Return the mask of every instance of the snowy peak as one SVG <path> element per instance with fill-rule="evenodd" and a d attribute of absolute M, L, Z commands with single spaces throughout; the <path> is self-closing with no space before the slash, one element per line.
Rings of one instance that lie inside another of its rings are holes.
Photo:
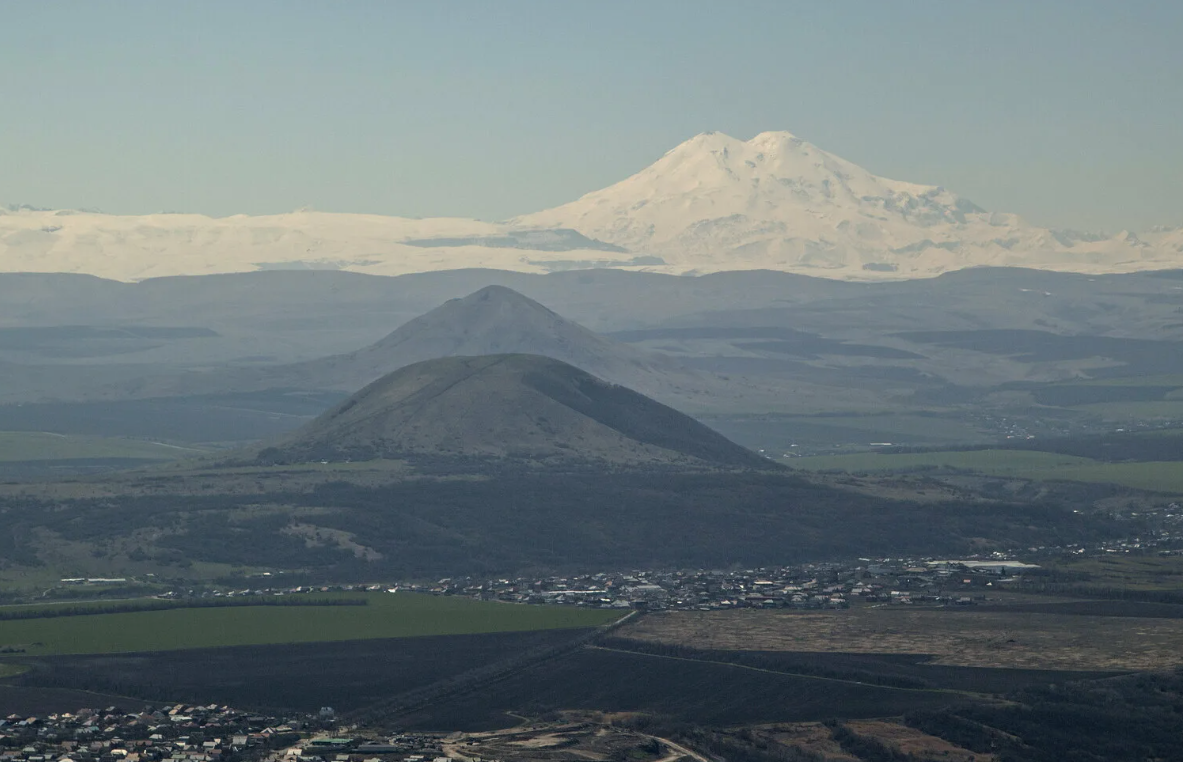
<path fill-rule="evenodd" d="M 827 248 L 834 239 L 850 235 L 859 238 L 886 240 L 887 248 L 914 243 L 915 236 L 884 236 L 884 228 L 893 224 L 910 228 L 966 223 L 969 214 L 984 214 L 981 209 L 942 188 L 895 181 L 879 177 L 788 132 L 764 132 L 745 142 L 721 133 L 702 133 L 675 147 L 655 163 L 627 179 L 562 206 L 512 221 L 526 227 L 556 227 L 556 222 L 638 253 L 657 253 L 666 258 L 671 249 L 706 257 L 731 249 L 780 240 L 809 240 Z"/>

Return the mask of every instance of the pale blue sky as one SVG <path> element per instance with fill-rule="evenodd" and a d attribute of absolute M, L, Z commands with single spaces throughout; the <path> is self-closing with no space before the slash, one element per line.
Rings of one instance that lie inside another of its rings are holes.
<path fill-rule="evenodd" d="M 642 169 L 685 138 L 712 128 L 745 139 L 761 131 L 786 129 L 883 176 L 946 186 L 991 210 L 1015 211 L 1042 225 L 1111 230 L 1183 223 L 1183 0 L 1094 2 L 1087 0 L 736 1 L 652 0 L 609 1 L 384 2 L 58 2 L 0 3 L 0 202 L 55 207 L 96 207 L 115 214 L 178 210 L 216 214 L 280 212 L 307 205 L 321 210 L 498 219 L 562 203 Z"/>

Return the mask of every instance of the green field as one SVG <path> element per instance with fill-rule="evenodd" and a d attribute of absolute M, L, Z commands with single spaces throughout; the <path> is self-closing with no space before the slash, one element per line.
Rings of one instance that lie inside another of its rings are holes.
<path fill-rule="evenodd" d="M 152 442 L 128 439 L 54 434 L 43 432 L 0 432 L 0 462 L 89 459 L 104 458 L 169 460 L 198 453 L 195 449 L 178 447 Z"/>
<path fill-rule="evenodd" d="M 1127 386 L 1131 387 L 1142 386 L 1178 386 L 1183 389 L 1183 375 L 1177 374 L 1164 374 L 1162 375 L 1130 376 L 1112 378 L 1092 379 L 1077 379 L 1070 381 L 1071 385 L 1084 386 Z"/>
<path fill-rule="evenodd" d="M 1183 400 L 1162 400 L 1152 401 L 1108 402 L 1075 406 L 1073 409 L 1090 413 L 1110 421 L 1156 421 L 1160 420 L 1183 421 Z"/>
<path fill-rule="evenodd" d="M 1183 556 L 1132 556 L 1115 554 L 1111 555 L 1061 559 L 1046 565 L 1051 569 L 1087 575 L 1087 580 L 1080 582 L 1083 587 L 1097 587 L 1149 591 L 1183 591 Z"/>
<path fill-rule="evenodd" d="M 789 461 L 792 467 L 814 471 L 833 470 L 852 472 L 867 472 L 905 470 L 921 468 L 951 468 L 978 471 L 991 474 L 1016 476 L 1023 472 L 1089 465 L 1097 462 L 1086 458 L 1034 451 L 988 449 L 968 451 L 946 451 L 915 453 L 860 453 L 845 455 L 808 457 Z"/>
<path fill-rule="evenodd" d="M 1117 484 L 1143 490 L 1177 494 L 1183 494 L 1183 462 L 1145 462 L 1107 463 L 1088 461 L 1082 464 L 1070 465 L 1046 469 L 1034 469 L 1017 473 L 1018 477 L 1036 481 L 1059 480 L 1098 483 Z"/>
<path fill-rule="evenodd" d="M 955 469 L 972 471 L 988 475 L 1042 481 L 1072 481 L 1117 484 L 1143 490 L 1183 494 L 1183 462 L 1148 462 L 1104 463 L 1087 458 L 1035 451 L 1011 450 L 976 450 L 915 453 L 862 453 L 846 455 L 809 457 L 790 461 L 794 468 L 813 471 L 843 471 L 851 473 L 906 471 L 920 469 Z"/>
<path fill-rule="evenodd" d="M 39 619 L 0 621 L 0 646 L 23 650 L 28 655 L 79 654 L 174 650 L 211 647 L 333 641 L 574 628 L 599 626 L 622 616 L 620 611 L 509 604 L 405 593 L 364 594 L 367 606 L 201 608 L 89 615 Z"/>

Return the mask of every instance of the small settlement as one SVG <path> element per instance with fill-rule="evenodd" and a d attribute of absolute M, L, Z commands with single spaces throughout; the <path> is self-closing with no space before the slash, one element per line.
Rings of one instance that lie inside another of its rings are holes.
<path fill-rule="evenodd" d="M 320 727 L 329 717 L 282 718 L 259 715 L 222 706 L 191 706 L 175 705 L 125 712 L 113 706 L 102 709 L 80 709 L 76 712 L 25 717 L 14 715 L 0 721 L 0 762 L 221 762 L 262 759 L 275 750 L 297 742 L 300 737 L 299 730 Z"/>
<path fill-rule="evenodd" d="M 342 737 L 333 709 L 326 707 L 312 715 L 271 716 L 237 710 L 227 706 L 191 706 L 179 704 L 128 712 L 113 706 L 102 709 L 80 709 L 75 712 L 26 717 L 14 715 L 0 721 L 0 762 L 365 762 L 449 762 L 442 735 L 410 733 L 377 737 Z"/>
<path fill-rule="evenodd" d="M 288 587 L 278 584 L 283 575 L 268 575 L 263 586 L 233 590 L 176 590 L 159 596 L 167 598 L 302 595 L 310 593 L 400 591 L 517 603 L 563 605 L 614 609 L 667 610 L 710 610 L 746 608 L 840 609 L 855 604 L 905 604 L 970 605 L 995 592 L 1020 586 L 1029 575 L 1038 575 L 1039 566 L 1003 558 L 972 560 L 864 559 L 851 563 L 826 563 L 725 570 L 634 570 L 563 576 L 503 578 L 444 578 L 434 583 L 406 582 L 322 585 Z"/>

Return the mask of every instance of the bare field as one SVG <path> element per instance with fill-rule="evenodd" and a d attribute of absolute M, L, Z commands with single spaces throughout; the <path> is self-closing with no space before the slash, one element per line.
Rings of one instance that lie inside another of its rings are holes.
<path fill-rule="evenodd" d="M 628 760 L 632 762 L 673 762 L 684 757 L 675 747 L 661 742 L 651 743 L 649 736 L 618 728 L 611 728 L 592 722 L 583 721 L 566 724 L 525 724 L 501 731 L 460 733 L 450 737 L 444 744 L 443 750 L 455 759 L 466 762 L 482 759 L 508 759 L 517 762 L 604 762 L 608 760 Z M 583 713 L 564 713 L 575 718 Z"/>
<path fill-rule="evenodd" d="M 945 740 L 895 722 L 876 720 L 856 720 L 845 723 L 848 729 L 860 736 L 872 738 L 897 751 L 919 760 L 949 760 L 949 762 L 994 762 L 997 758 L 994 754 L 976 753 L 951 743 Z"/>
<path fill-rule="evenodd" d="M 858 758 L 845 752 L 837 742 L 833 740 L 830 730 L 820 722 L 796 723 L 773 726 L 766 730 L 767 737 L 779 744 L 805 753 L 814 755 L 823 762 L 859 762 Z"/>
<path fill-rule="evenodd" d="M 933 664 L 953 666 L 1062 670 L 1120 671 L 1158 669 L 1183 663 L 1183 620 L 1014 612 L 977 612 L 970 610 L 915 609 L 903 607 L 864 607 L 841 611 L 810 613 L 767 611 L 669 612 L 647 616 L 617 632 L 619 637 L 712 650 L 896 654 L 931 655 Z"/>

